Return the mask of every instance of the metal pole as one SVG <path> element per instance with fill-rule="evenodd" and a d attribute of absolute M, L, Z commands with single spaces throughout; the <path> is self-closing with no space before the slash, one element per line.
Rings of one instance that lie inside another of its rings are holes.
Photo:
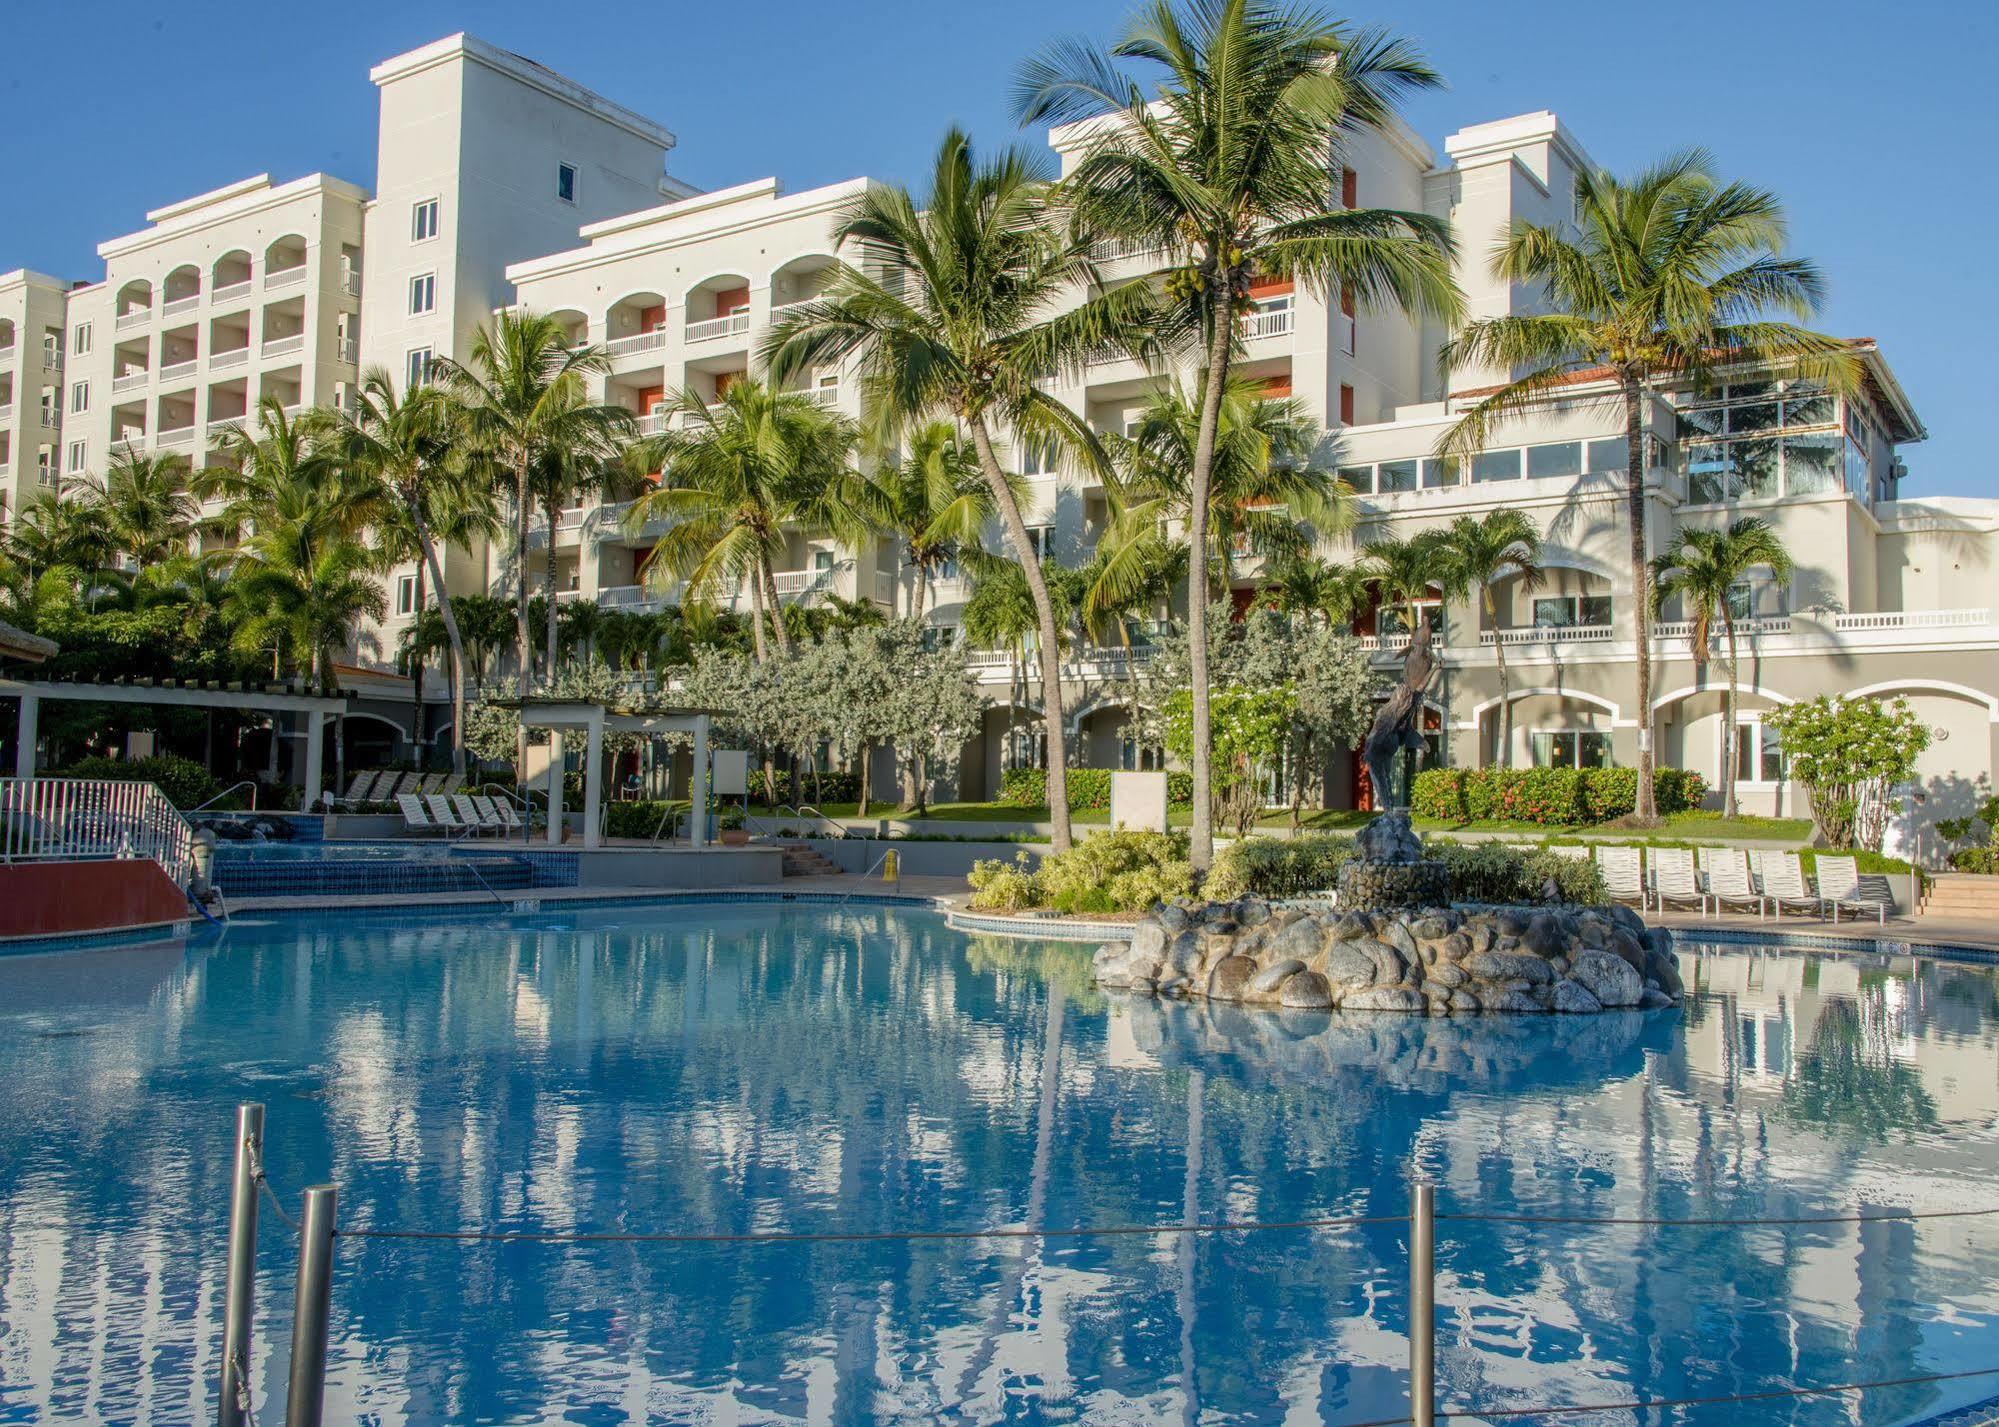
<path fill-rule="evenodd" d="M 329 1184 L 308 1187 L 304 1192 L 285 1427 L 322 1427 L 336 1199 L 336 1188 Z"/>
<path fill-rule="evenodd" d="M 1410 1354 L 1410 1414 L 1414 1427 L 1433 1427 L 1435 1407 L 1434 1356 L 1434 1185 L 1419 1180 L 1411 1185 L 1409 1350 Z"/>
<path fill-rule="evenodd" d="M 258 1170 L 262 1160 L 265 1106 L 246 1102 L 238 1107 L 226 1272 L 223 1353 L 216 1427 L 243 1427 L 248 1420 L 249 1366 L 255 1275 L 255 1249 L 258 1218 Z"/>

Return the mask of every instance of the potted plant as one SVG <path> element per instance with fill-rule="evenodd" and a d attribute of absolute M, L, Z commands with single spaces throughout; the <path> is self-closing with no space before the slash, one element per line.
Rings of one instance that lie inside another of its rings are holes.
<path fill-rule="evenodd" d="M 744 846 L 749 840 L 749 835 L 745 827 L 745 812 L 740 805 L 730 804 L 721 807 L 718 820 L 720 842 L 726 846 Z"/>

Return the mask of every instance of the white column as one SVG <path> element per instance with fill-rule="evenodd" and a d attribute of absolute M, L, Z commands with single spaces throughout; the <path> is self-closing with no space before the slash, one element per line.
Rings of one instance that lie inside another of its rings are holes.
<path fill-rule="evenodd" d="M 306 744 L 303 762 L 304 773 L 302 806 L 309 810 L 323 790 L 323 736 L 326 716 L 317 710 L 305 715 Z"/>
<path fill-rule="evenodd" d="M 602 798 L 601 771 L 603 728 L 602 709 L 593 710 L 587 729 L 584 777 L 585 815 L 583 845 L 587 850 L 601 847 L 601 802 Z"/>
<path fill-rule="evenodd" d="M 547 773 L 548 785 L 548 822 L 546 837 L 547 843 L 559 845 L 562 837 L 565 746 L 565 732 L 558 727 L 550 730 L 550 759 Z"/>
<path fill-rule="evenodd" d="M 15 776 L 19 780 L 32 780 L 36 775 L 36 746 L 38 738 L 38 717 L 39 695 L 23 692 L 19 699 L 18 741 Z"/>
<path fill-rule="evenodd" d="M 698 849 L 707 845 L 707 803 L 709 799 L 709 718 L 705 714 L 696 716 L 693 736 L 694 740 L 690 781 L 691 813 L 689 827 L 689 846 Z"/>

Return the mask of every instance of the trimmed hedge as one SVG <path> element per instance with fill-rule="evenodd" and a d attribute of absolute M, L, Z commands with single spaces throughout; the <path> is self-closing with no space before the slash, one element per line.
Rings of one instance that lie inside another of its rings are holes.
<path fill-rule="evenodd" d="M 1414 815 L 1446 822 L 1517 821 L 1549 826 L 1581 826 L 1611 821 L 1635 811 L 1637 778 L 1636 769 L 1506 768 L 1430 768 L 1417 774 L 1410 806 Z M 1654 797 L 1661 815 L 1699 808 L 1707 789 L 1702 776 L 1690 770 L 1662 767 L 1654 770 Z"/>
<path fill-rule="evenodd" d="M 1111 769 L 1071 768 L 1067 770 L 1067 794 L 1070 811 L 1108 809 L 1110 805 Z M 1039 768 L 1015 768 L 1004 772 L 997 803 L 1004 806 L 1033 807 L 1047 806 L 1046 771 Z M 1175 806 L 1190 806 L 1192 799 L 1191 773 L 1174 771 L 1167 774 L 1168 802 Z"/>
<path fill-rule="evenodd" d="M 222 789 L 219 783 L 198 761 L 170 754 L 160 754 L 138 759 L 90 757 L 79 760 L 55 775 L 61 777 L 155 783 L 179 810 L 192 809 L 214 798 Z"/>
<path fill-rule="evenodd" d="M 1202 892 L 1211 899 L 1225 902 L 1251 892 L 1267 897 L 1292 897 L 1324 892 L 1335 887 L 1339 867 L 1353 854 L 1354 840 L 1346 836 L 1318 835 L 1284 839 L 1255 836 L 1240 839 L 1219 850 Z"/>
<path fill-rule="evenodd" d="M 651 839 L 660 829 L 662 817 L 668 814 L 668 804 L 655 800 L 612 802 L 605 804 L 605 835 L 610 837 Z M 671 837 L 679 832 L 683 813 L 675 811 L 667 819 L 665 835 Z"/>

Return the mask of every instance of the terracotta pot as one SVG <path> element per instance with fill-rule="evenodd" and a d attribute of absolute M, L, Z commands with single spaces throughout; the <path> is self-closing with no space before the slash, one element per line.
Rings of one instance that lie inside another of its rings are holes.
<path fill-rule="evenodd" d="M 719 838 L 722 845 L 729 846 L 742 846 L 747 844 L 749 840 L 749 833 L 744 829 L 720 829 Z"/>

